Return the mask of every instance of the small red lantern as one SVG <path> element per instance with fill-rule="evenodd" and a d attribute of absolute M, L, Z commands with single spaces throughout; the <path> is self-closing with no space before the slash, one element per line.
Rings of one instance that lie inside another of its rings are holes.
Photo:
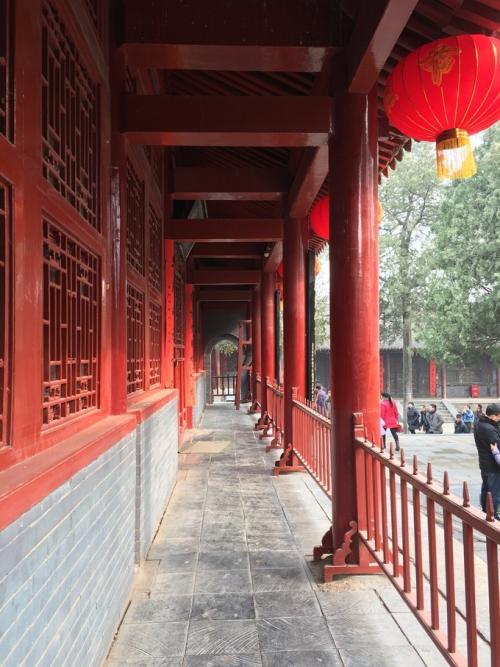
<path fill-rule="evenodd" d="M 330 216 L 329 205 L 329 197 L 325 196 L 315 203 L 310 212 L 310 225 L 311 229 L 315 235 L 325 240 L 329 241 L 329 220 Z"/>
<path fill-rule="evenodd" d="M 424 45 L 407 56 L 394 69 L 386 85 L 384 97 L 384 108 L 391 124 L 408 136 L 420 141 L 435 141 L 437 152 L 437 173 L 440 178 L 466 178 L 476 173 L 476 166 L 470 143 L 469 136 L 487 128 L 500 119 L 500 67 L 499 62 L 500 40 L 483 35 L 460 35 L 438 40 Z"/>
<path fill-rule="evenodd" d="M 315 266 L 314 264 L 315 276 L 316 276 L 320 273 L 321 269 L 321 263 L 320 259 L 316 256 L 315 257 Z"/>

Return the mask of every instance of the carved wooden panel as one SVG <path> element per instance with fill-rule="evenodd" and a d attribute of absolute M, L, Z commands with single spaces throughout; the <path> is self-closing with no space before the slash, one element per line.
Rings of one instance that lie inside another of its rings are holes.
<path fill-rule="evenodd" d="M 48 220 L 43 220 L 43 424 L 49 425 L 100 405 L 98 393 L 100 345 L 100 259 Z"/>
<path fill-rule="evenodd" d="M 85 0 L 85 4 L 88 12 L 95 27 L 97 32 L 101 34 L 101 0 Z"/>
<path fill-rule="evenodd" d="M 0 180 L 0 316 L 1 320 L 0 327 L 0 447 L 9 444 L 10 390 L 10 281 L 12 215 L 11 206 L 11 188 L 5 183 Z"/>
<path fill-rule="evenodd" d="M 14 73 L 13 62 L 12 38 L 13 34 L 13 23 L 12 19 L 13 5 L 12 0 L 0 0 L 0 134 L 11 140 L 13 139 L 14 109 L 14 94 L 13 77 Z"/>
<path fill-rule="evenodd" d="M 162 305 L 150 299 L 149 308 L 149 358 L 150 374 L 149 376 L 150 386 L 159 384 L 161 379 L 161 351 L 162 311 Z"/>
<path fill-rule="evenodd" d="M 161 219 L 156 213 L 154 209 L 150 205 L 149 212 L 149 285 L 159 292 L 162 292 L 163 272 L 163 265 L 162 260 L 163 254 L 162 250 L 163 244 L 162 224 Z"/>
<path fill-rule="evenodd" d="M 131 394 L 144 389 L 145 375 L 145 298 L 144 293 L 129 283 L 127 285 L 127 393 Z"/>
<path fill-rule="evenodd" d="M 145 275 L 145 245 L 144 241 L 145 211 L 145 195 L 144 182 L 139 178 L 130 162 L 127 162 L 127 179 L 126 183 L 127 189 L 126 195 L 127 205 L 127 259 L 129 266 L 136 270 L 140 275 Z"/>
<path fill-rule="evenodd" d="M 100 231 L 99 200 L 99 90 L 84 66 L 73 41 L 68 34 L 64 25 L 50 3 L 43 5 L 42 52 L 42 152 L 43 174 L 48 181 L 79 213 L 94 228 Z"/>
<path fill-rule="evenodd" d="M 184 277 L 185 269 L 183 256 L 179 246 L 176 245 L 174 256 L 174 345 L 179 346 L 183 346 L 185 342 L 184 327 L 185 329 L 185 282 Z"/>

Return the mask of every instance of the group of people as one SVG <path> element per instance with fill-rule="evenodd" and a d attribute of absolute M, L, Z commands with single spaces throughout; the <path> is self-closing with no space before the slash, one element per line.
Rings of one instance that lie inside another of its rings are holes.
<path fill-rule="evenodd" d="M 422 429 L 425 433 L 434 434 L 443 433 L 443 419 L 437 410 L 436 404 L 431 404 L 428 406 L 421 406 L 420 412 L 416 409 L 414 403 L 410 401 L 407 408 L 407 423 L 410 433 L 415 434 L 417 430 Z M 399 420 L 399 413 L 397 405 L 388 392 L 381 393 L 380 415 L 381 437 L 385 449 L 386 441 L 386 433 L 389 429 L 396 445 L 396 452 L 400 449 L 398 433 L 402 431 L 403 427 Z"/>
<path fill-rule="evenodd" d="M 470 405 L 465 405 L 463 411 L 456 414 L 454 424 L 454 433 L 471 433 L 476 424 L 481 416 L 484 416 L 481 404 L 477 404 L 475 412 L 472 410 Z"/>
<path fill-rule="evenodd" d="M 327 391 L 321 384 L 317 383 L 315 386 L 314 398 L 313 400 L 315 409 L 322 414 L 331 419 L 331 391 L 329 390 Z"/>
<path fill-rule="evenodd" d="M 474 424 L 474 438 L 478 453 L 479 463 L 482 480 L 480 499 L 482 511 L 487 512 L 487 494 L 491 493 L 495 518 L 500 521 L 500 404 L 492 403 L 487 406 L 485 414 L 481 413 Z"/>
<path fill-rule="evenodd" d="M 437 405 L 432 403 L 427 406 L 421 405 L 420 410 L 417 410 L 413 402 L 409 402 L 407 408 L 407 423 L 409 432 L 413 434 L 420 430 L 428 434 L 442 434 L 444 420 L 437 410 Z"/>

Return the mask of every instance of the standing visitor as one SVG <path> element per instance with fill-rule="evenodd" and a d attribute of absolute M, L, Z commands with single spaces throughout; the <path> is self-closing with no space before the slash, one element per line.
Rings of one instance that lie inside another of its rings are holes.
<path fill-rule="evenodd" d="M 392 399 L 391 395 L 386 392 L 382 393 L 381 411 L 380 415 L 384 422 L 385 428 L 390 430 L 395 442 L 397 452 L 400 448 L 399 443 L 398 431 L 400 430 L 399 421 L 399 415 L 396 403 Z M 384 437 L 384 445 L 385 443 L 385 435 Z"/>
<path fill-rule="evenodd" d="M 426 406 L 422 405 L 420 409 L 420 426 L 422 429 L 424 433 L 428 433 L 429 429 L 429 425 L 427 417 L 427 413 Z"/>
<path fill-rule="evenodd" d="M 408 429 L 411 434 L 415 434 L 415 431 L 420 428 L 420 416 L 413 402 L 409 402 L 407 408 L 407 421 Z"/>
<path fill-rule="evenodd" d="M 315 405 L 315 409 L 322 414 L 326 413 L 325 412 L 326 396 L 326 392 L 324 388 L 320 384 L 316 384 Z"/>
<path fill-rule="evenodd" d="M 474 412 L 474 419 L 473 426 L 475 429 L 476 425 L 476 424 L 480 417 L 484 415 L 481 403 L 476 405 L 476 409 Z"/>
<path fill-rule="evenodd" d="M 430 404 L 426 414 L 427 420 L 429 427 L 428 434 L 443 434 L 443 425 L 444 421 L 437 411 L 437 404 Z"/>
<path fill-rule="evenodd" d="M 332 402 L 331 391 L 332 390 L 328 390 L 327 395 L 325 401 L 325 414 L 330 420 L 331 418 Z"/>
<path fill-rule="evenodd" d="M 465 405 L 462 414 L 462 420 L 469 434 L 472 430 L 474 419 L 474 414 L 472 410 L 470 405 Z"/>
<path fill-rule="evenodd" d="M 486 513 L 486 502 L 488 491 L 492 494 L 495 518 L 500 521 L 500 472 L 495 462 L 494 456 L 491 450 L 491 445 L 496 445 L 497 449 L 500 444 L 500 404 L 493 403 L 488 405 L 486 409 L 486 414 L 478 417 L 474 431 L 474 437 L 478 453 L 479 465 L 481 473 L 482 481 L 480 500 L 482 510 Z"/>

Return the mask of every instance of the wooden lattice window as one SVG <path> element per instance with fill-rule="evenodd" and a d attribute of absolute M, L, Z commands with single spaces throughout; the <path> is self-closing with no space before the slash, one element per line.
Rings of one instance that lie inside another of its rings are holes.
<path fill-rule="evenodd" d="M 144 182 L 140 180 L 130 162 L 127 162 L 127 191 L 126 195 L 127 199 L 127 259 L 129 266 L 136 270 L 140 275 L 145 275 L 145 248 L 144 237 L 145 215 L 145 193 Z"/>
<path fill-rule="evenodd" d="M 184 332 L 185 324 L 185 297 L 184 288 L 185 284 L 184 277 L 184 260 L 179 246 L 176 246 L 174 257 L 174 345 L 183 346 L 185 342 Z"/>
<path fill-rule="evenodd" d="M 88 74 L 75 47 L 58 15 L 50 4 L 46 3 L 43 8 L 42 77 L 42 152 L 43 174 L 48 181 L 78 212 L 93 227 L 100 232 L 99 196 L 99 89 Z"/>
<path fill-rule="evenodd" d="M 100 280 L 100 259 L 49 221 L 44 219 L 43 224 L 43 404 L 42 419 L 44 425 L 50 425 L 90 409 L 99 407 Z"/>
<path fill-rule="evenodd" d="M 1 319 L 0 328 L 0 447 L 9 444 L 10 391 L 10 283 L 11 233 L 12 229 L 11 208 L 11 188 L 0 180 L 0 315 Z"/>
<path fill-rule="evenodd" d="M 127 285 L 127 393 L 130 394 L 143 390 L 145 386 L 145 300 L 144 293 L 129 283 Z"/>
<path fill-rule="evenodd" d="M 152 173 L 156 183 L 160 189 L 162 189 L 163 173 L 163 148 L 160 146 L 145 146 L 144 151 L 145 149 L 146 156 L 150 165 Z"/>
<path fill-rule="evenodd" d="M 132 94 L 137 94 L 138 90 L 137 82 L 137 78 L 133 74 L 130 68 L 126 65 L 125 73 L 124 92 Z"/>
<path fill-rule="evenodd" d="M 13 24 L 13 9 L 11 0 L 0 0 L 0 133 L 11 141 L 13 138 L 13 122 L 14 118 L 13 111 L 14 104 L 13 70 L 13 53 L 12 46 Z"/>
<path fill-rule="evenodd" d="M 161 220 L 152 207 L 150 207 L 149 212 L 149 285 L 159 292 L 163 291 L 162 290 L 163 273 L 162 268 L 162 229 Z"/>
<path fill-rule="evenodd" d="M 101 0 L 85 0 L 85 4 L 87 8 L 89 14 L 95 27 L 97 32 L 100 33 L 101 31 L 101 25 L 100 21 L 101 17 Z"/>
<path fill-rule="evenodd" d="M 150 372 L 149 379 L 150 387 L 159 384 L 161 380 L 161 342 L 162 320 L 162 308 L 160 303 L 150 300 L 149 309 L 149 360 Z"/>

